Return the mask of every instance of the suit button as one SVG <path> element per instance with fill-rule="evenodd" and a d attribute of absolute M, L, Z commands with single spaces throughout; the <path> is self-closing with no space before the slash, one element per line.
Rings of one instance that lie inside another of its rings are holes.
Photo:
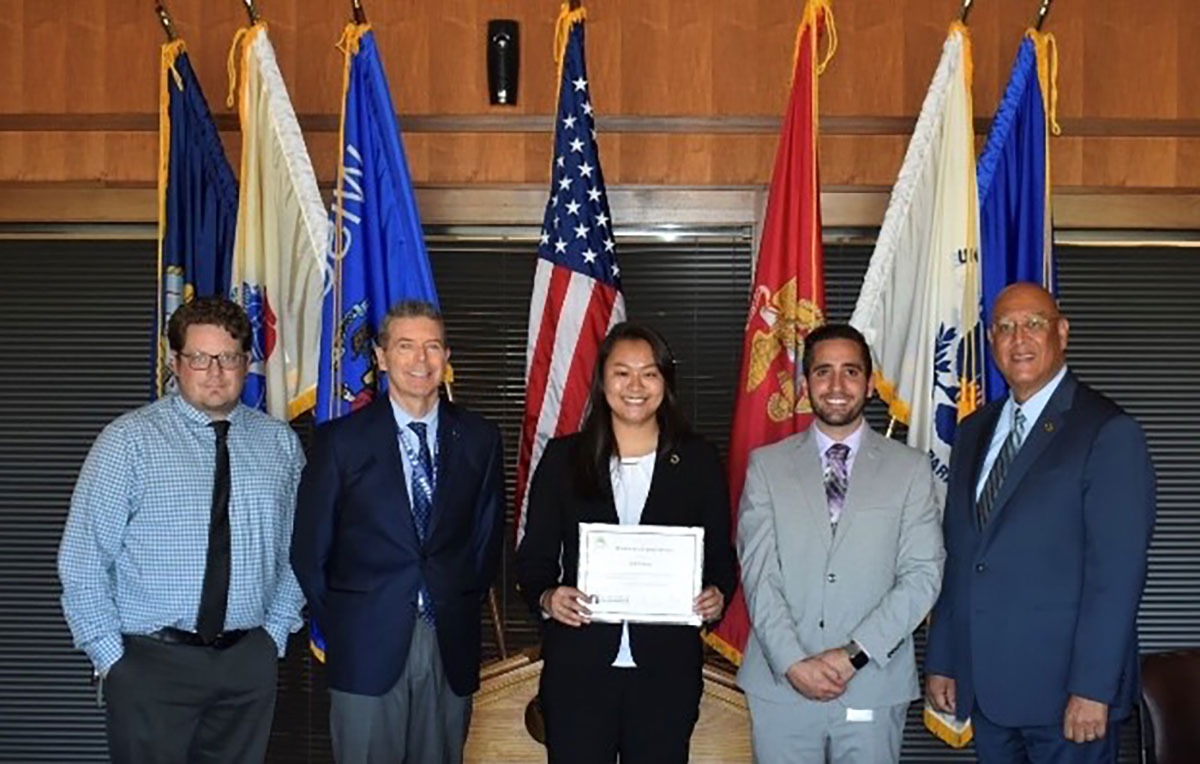
<path fill-rule="evenodd" d="M 836 574 L 831 572 L 827 576 L 827 581 L 830 583 L 835 583 L 837 579 Z"/>
<path fill-rule="evenodd" d="M 983 573 L 986 569 L 986 565 L 982 563 L 978 563 L 975 568 L 976 572 Z"/>
<path fill-rule="evenodd" d="M 822 618 L 819 622 L 819 628 L 824 628 L 824 621 Z"/>

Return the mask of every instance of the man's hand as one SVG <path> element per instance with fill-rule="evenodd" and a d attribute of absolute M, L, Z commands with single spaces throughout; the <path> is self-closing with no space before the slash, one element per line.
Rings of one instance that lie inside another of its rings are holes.
<path fill-rule="evenodd" d="M 934 674 L 929 674 L 926 679 L 926 696 L 933 708 L 944 713 L 953 714 L 956 709 L 956 679 Z"/>
<path fill-rule="evenodd" d="M 845 648 L 839 647 L 825 651 L 816 657 L 825 663 L 836 671 L 840 680 L 844 686 L 857 672 L 850 660 L 849 655 Z"/>
<path fill-rule="evenodd" d="M 584 603 L 588 601 L 588 596 L 574 587 L 564 585 L 552 588 L 543 593 L 540 600 L 541 608 L 558 622 L 574 627 L 578 627 L 590 623 L 591 612 Z"/>
<path fill-rule="evenodd" d="M 796 690 L 809 699 L 820 701 L 828 701 L 836 698 L 844 692 L 846 686 L 836 670 L 818 656 L 814 656 L 794 663 L 788 670 L 786 675 L 789 681 Z"/>
<path fill-rule="evenodd" d="M 1066 738 L 1077 743 L 1091 742 L 1105 737 L 1108 721 L 1107 704 L 1076 695 L 1071 695 L 1065 710 L 1063 732 Z"/>

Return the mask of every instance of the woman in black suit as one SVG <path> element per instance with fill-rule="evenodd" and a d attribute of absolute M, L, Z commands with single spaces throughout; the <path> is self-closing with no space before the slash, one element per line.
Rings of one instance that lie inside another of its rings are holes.
<path fill-rule="evenodd" d="M 614 327 L 601 347 L 592 380 L 588 413 L 580 433 L 549 441 L 531 483 L 524 536 L 516 555 L 517 580 L 524 597 L 545 622 L 540 696 L 545 719 L 549 761 L 613 763 L 619 754 L 622 764 L 686 762 L 702 690 L 702 647 L 697 627 L 683 625 L 591 623 L 585 593 L 576 588 L 580 522 L 696 526 L 705 528 L 702 589 L 693 610 L 709 623 L 719 619 L 735 585 L 734 553 L 731 546 L 729 500 L 723 467 L 715 449 L 691 431 L 674 396 L 674 362 L 662 336 L 648 328 L 625 322 Z"/>

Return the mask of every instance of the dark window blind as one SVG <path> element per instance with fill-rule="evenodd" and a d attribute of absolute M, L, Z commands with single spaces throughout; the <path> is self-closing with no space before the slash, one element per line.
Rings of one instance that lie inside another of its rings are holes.
<path fill-rule="evenodd" d="M 146 401 L 155 271 L 153 241 L 0 241 L 0 442 L 0 762 L 105 762 L 102 713 L 96 709 L 86 658 L 72 648 L 60 608 L 55 556 L 75 476 L 94 437 L 108 421 Z M 1200 645 L 1200 472 L 1200 394 L 1191 382 L 1200 363 L 1200 258 L 1193 249 L 1065 247 L 1058 250 L 1063 309 L 1071 318 L 1070 365 L 1081 377 L 1125 406 L 1146 428 L 1158 474 L 1159 514 L 1139 627 L 1145 652 Z M 700 236 L 618 237 L 629 316 L 663 331 L 679 362 L 680 396 L 698 429 L 724 450 L 738 365 L 750 277 L 750 232 L 739 229 Z M 524 354 L 534 246 L 483 232 L 464 238 L 433 230 L 429 246 L 453 347 L 457 400 L 497 420 L 505 435 L 510 498 L 518 424 L 524 400 Z M 327 702 L 323 677 L 296 634 L 282 668 L 271 762 L 328 762 Z M 870 252 L 869 245 L 826 244 L 827 313 L 833 321 L 849 317 Z M 536 628 L 512 591 L 510 526 L 500 598 L 509 650 L 536 644 Z M 969 760 L 969 754 L 951 752 L 920 729 L 914 715 L 906 732 L 905 761 Z M 1123 737 L 1122 760 L 1136 761 L 1134 722 Z M 886 415 L 877 403 L 868 410 L 873 426 L 886 428 Z M 485 618 L 485 657 L 499 654 Z M 296 427 L 306 437 L 312 424 L 302 419 Z"/>

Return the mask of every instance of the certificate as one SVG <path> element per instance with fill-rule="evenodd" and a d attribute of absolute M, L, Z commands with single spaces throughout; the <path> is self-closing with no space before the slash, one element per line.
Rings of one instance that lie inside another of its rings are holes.
<path fill-rule="evenodd" d="M 693 611 L 694 601 L 701 591 L 704 541 L 704 529 L 700 527 L 580 523 L 579 573 L 577 587 L 589 597 L 588 605 L 594 621 L 701 625 L 701 617 Z"/>

